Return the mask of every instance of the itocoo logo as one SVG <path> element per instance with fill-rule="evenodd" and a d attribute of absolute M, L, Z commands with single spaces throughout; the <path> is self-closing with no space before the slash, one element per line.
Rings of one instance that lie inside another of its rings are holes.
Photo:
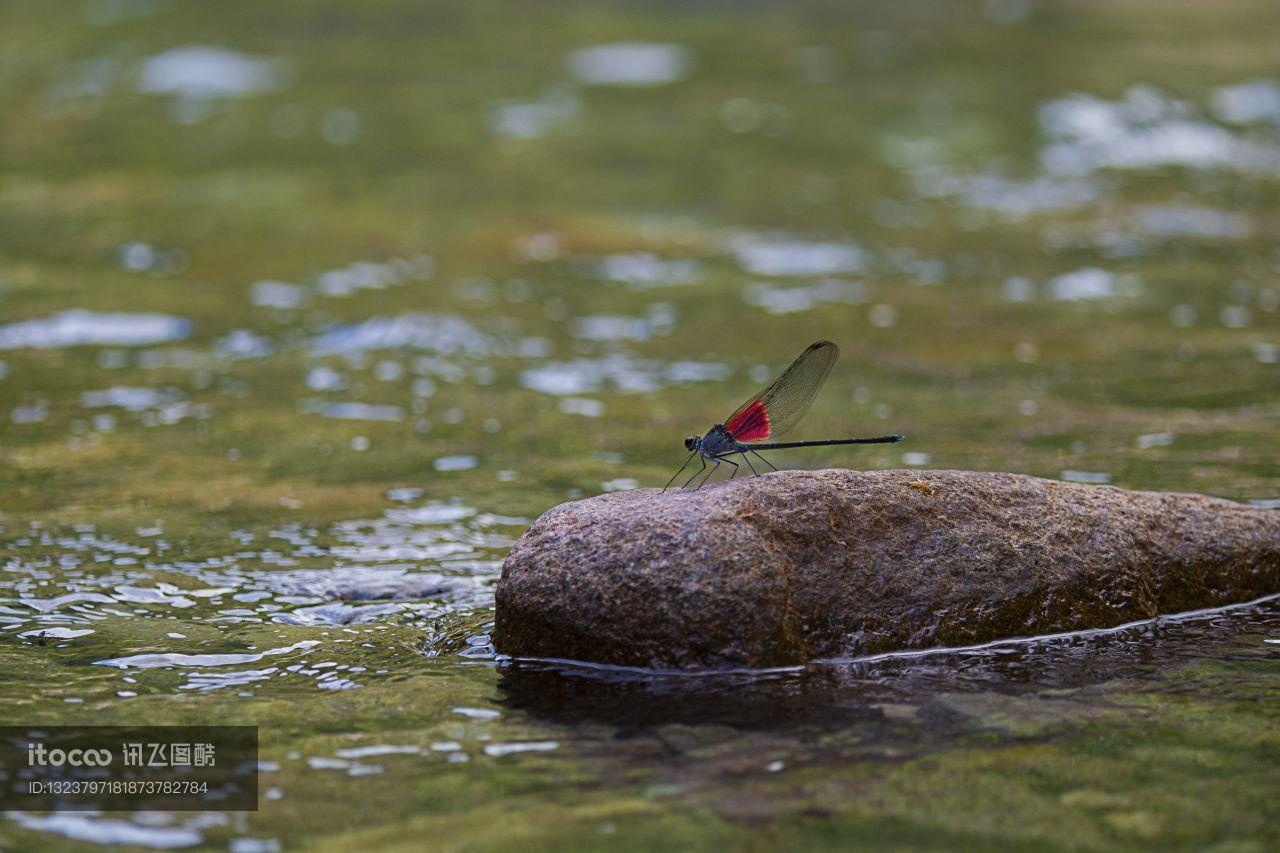
<path fill-rule="evenodd" d="M 112 760 L 112 752 L 107 749 L 47 749 L 44 743 L 28 743 L 28 766 L 108 766 Z"/>

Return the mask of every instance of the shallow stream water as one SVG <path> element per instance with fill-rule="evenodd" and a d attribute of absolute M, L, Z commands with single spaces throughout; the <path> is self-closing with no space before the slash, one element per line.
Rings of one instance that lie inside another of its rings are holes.
<path fill-rule="evenodd" d="M 779 452 L 788 466 L 1003 470 L 1087 483 L 1205 493 L 1280 509 L 1280 20 L 1269 2 L 1036 2 L 549 5 L 533 13 L 523 4 L 188 4 L 155 0 L 7 4 L 0 14 L 0 714 L 6 724 L 237 722 L 261 727 L 261 800 L 258 812 L 3 815 L 0 848 L 422 849 L 798 849 L 875 844 L 884 848 L 1269 849 L 1280 843 L 1280 604 L 1274 599 L 1098 632 L 759 672 L 687 675 L 496 659 L 488 643 L 494 587 L 507 548 L 538 513 L 563 500 L 665 482 L 683 458 L 682 436 L 706 430 L 814 339 L 837 340 L 844 354 L 796 438 L 906 432 L 904 445 Z"/>

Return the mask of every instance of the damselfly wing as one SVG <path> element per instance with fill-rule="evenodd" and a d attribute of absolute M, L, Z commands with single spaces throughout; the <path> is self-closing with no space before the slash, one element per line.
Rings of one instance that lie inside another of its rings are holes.
<path fill-rule="evenodd" d="M 781 374 L 771 383 L 747 401 L 724 421 L 725 428 L 738 442 L 755 442 L 783 435 L 803 418 L 829 374 L 839 354 L 838 346 L 830 341 L 819 341 L 811 345 Z"/>

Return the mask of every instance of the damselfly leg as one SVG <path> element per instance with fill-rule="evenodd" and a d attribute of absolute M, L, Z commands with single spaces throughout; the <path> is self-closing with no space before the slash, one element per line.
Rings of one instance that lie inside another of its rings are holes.
<path fill-rule="evenodd" d="M 775 471 L 779 470 L 766 458 L 762 456 L 757 452 L 753 450 L 749 451 Z"/>
<path fill-rule="evenodd" d="M 728 454 L 717 458 L 732 466 L 734 470 L 729 479 L 733 479 L 739 471 L 739 464 L 732 461 L 728 458 Z"/>
<path fill-rule="evenodd" d="M 699 484 L 695 489 L 700 489 L 710 478 L 713 475 L 720 465 L 722 460 L 718 457 L 714 457 L 715 461 L 715 465 L 711 467 L 704 478 L 699 483 Z"/>
<path fill-rule="evenodd" d="M 692 481 L 705 471 L 707 467 L 705 458 L 699 456 L 702 467 L 687 480 L 682 484 L 681 488 L 687 488 Z"/>
<path fill-rule="evenodd" d="M 676 472 L 663 489 L 663 493 L 669 488 L 674 481 L 683 471 L 697 454 L 697 451 L 695 451 L 689 455 L 680 469 Z"/>

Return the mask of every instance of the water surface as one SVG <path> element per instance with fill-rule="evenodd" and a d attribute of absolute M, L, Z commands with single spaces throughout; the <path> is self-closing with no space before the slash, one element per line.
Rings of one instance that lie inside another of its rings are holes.
<path fill-rule="evenodd" d="M 705 430 L 814 339 L 835 339 L 845 354 L 797 437 L 906 432 L 909 444 L 778 453 L 785 466 L 1005 470 L 1086 483 L 1203 493 L 1280 507 L 1280 204 L 1280 25 L 1270 4 L 988 2 L 833 4 L 553 4 L 533 15 L 521 4 L 284 6 L 93 0 L 71 4 L 9 3 L 0 20 L 0 687 L 6 723 L 226 721 L 262 727 L 262 799 L 257 813 L 11 814 L 0 820 L 0 845 L 21 849 L 186 848 L 237 850 L 415 848 L 426 838 L 452 849 L 794 849 L 863 844 L 917 848 L 1274 848 L 1280 771 L 1280 610 L 1274 600 L 1104 632 L 765 672 L 690 676 L 495 659 L 489 644 L 494 586 L 507 548 L 539 512 L 563 500 L 665 482 L 682 458 L 681 437 Z"/>

